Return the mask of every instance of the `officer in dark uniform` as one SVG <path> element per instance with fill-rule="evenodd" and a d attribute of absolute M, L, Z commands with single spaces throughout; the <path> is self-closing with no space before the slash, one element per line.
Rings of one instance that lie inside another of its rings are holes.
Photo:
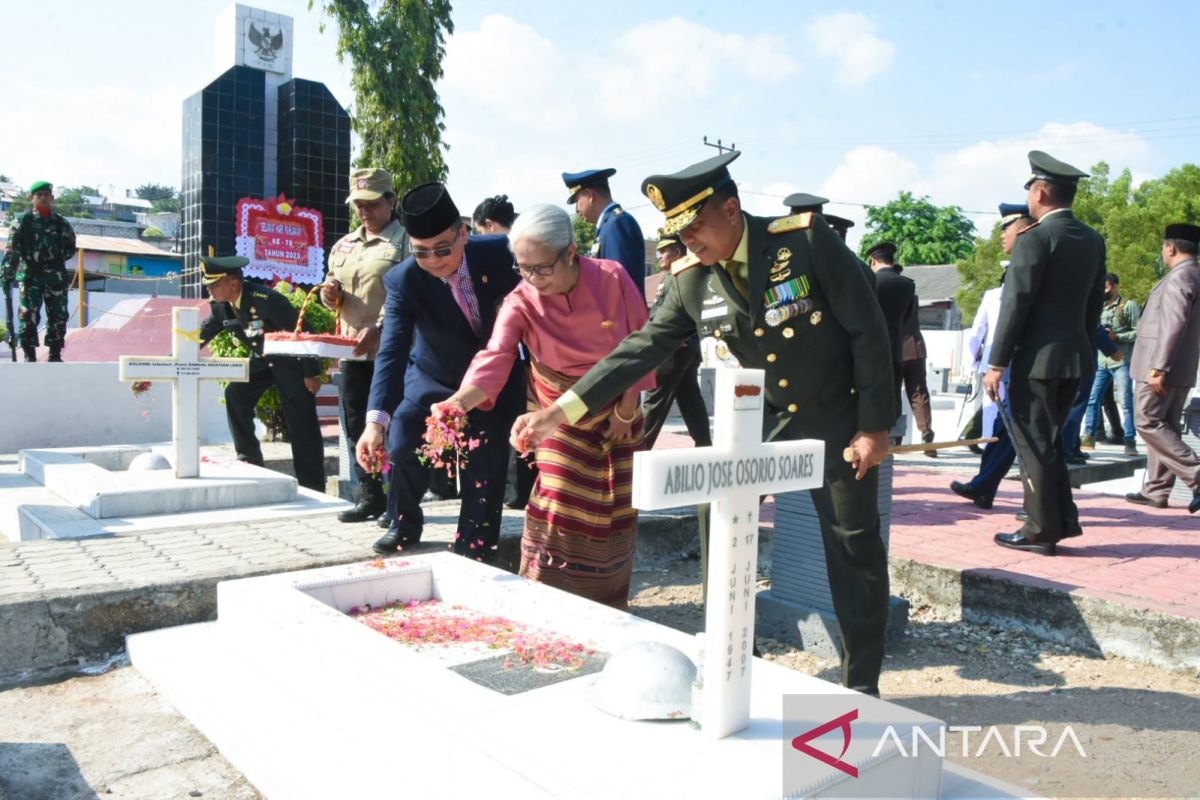
<path fill-rule="evenodd" d="M 646 393 L 644 411 L 644 449 L 649 450 L 653 448 L 673 404 L 677 405 L 688 432 L 697 448 L 712 445 L 709 423 L 709 412 L 698 383 L 698 370 L 702 360 L 699 339 L 693 335 L 669 357 L 656 371 L 656 387 Z M 686 249 L 677 234 L 665 235 L 661 234 L 656 248 L 662 269 L 668 272 L 672 263 L 686 256 Z M 665 298 L 669 280 L 665 277 L 659 284 L 651 315 L 657 312 Z"/>
<path fill-rule="evenodd" d="M 792 215 L 796 215 L 808 212 L 821 216 L 844 242 L 849 228 L 854 226 L 854 222 L 848 219 L 824 212 L 824 205 L 830 201 L 826 198 L 803 192 L 797 192 L 786 197 L 783 204 L 789 208 Z M 873 286 L 875 282 L 875 275 L 868 266 L 860 260 L 861 266 Z"/>
<path fill-rule="evenodd" d="M 902 275 L 902 268 L 893 262 L 897 246 L 891 242 L 879 242 L 866 254 L 876 279 L 875 292 L 887 325 L 892 358 L 894 381 L 894 394 L 897 418 L 900 412 L 904 337 L 908 319 L 914 312 L 916 305 L 915 283 L 909 278 Z M 888 258 L 879 258 L 886 253 Z"/>
<path fill-rule="evenodd" d="M 826 443 L 823 487 L 811 491 L 825 541 L 830 584 L 843 640 L 843 682 L 851 688 L 877 694 L 888 602 L 887 557 L 880 535 L 877 465 L 887 456 L 887 432 L 895 417 L 891 351 L 885 320 L 858 259 L 818 215 L 802 214 L 774 220 L 744 214 L 727 165 L 741 154 L 732 151 L 670 175 L 654 175 L 644 181 L 642 191 L 666 217 L 664 233 L 677 232 L 694 255 L 675 264 L 663 304 L 644 329 L 629 336 L 553 406 L 517 419 L 512 439 L 533 447 L 559 424 L 601 407 L 656 367 L 691 335 L 720 337 L 744 367 L 766 370 L 764 437 L 774 440 L 821 439 Z M 855 451 L 853 465 L 842 459 L 847 444 Z"/>
<path fill-rule="evenodd" d="M 1079 179 L 1087 174 L 1040 151 L 1028 153 L 1032 173 L 1026 185 L 1030 215 L 1039 220 L 1018 237 L 1005 279 L 999 317 L 984 384 L 989 396 L 996 399 L 1005 367 L 1010 365 L 1009 404 L 1014 430 L 1009 431 L 1026 472 L 1024 508 L 1028 518 L 1019 532 L 997 534 L 994 541 L 1002 546 L 1053 556 L 1058 540 L 1078 533 L 1079 526 L 1060 435 L 1072 407 L 1080 381 L 1090 377 L 1096 362 L 1093 340 L 1103 305 L 1106 247 L 1100 234 L 1074 217 L 1071 208 Z"/>
<path fill-rule="evenodd" d="M 591 255 L 598 258 L 613 260 L 621 264 L 637 286 L 644 294 L 645 264 L 645 244 L 642 232 L 636 220 L 613 200 L 608 180 L 617 171 L 612 168 L 588 170 L 574 173 L 562 173 L 562 179 L 568 190 L 567 205 L 576 205 L 576 212 L 590 223 L 596 226 L 596 238 Z"/>
<path fill-rule="evenodd" d="M 245 257 L 201 257 L 202 278 L 211 298 L 211 314 L 201 327 L 201 343 L 206 344 L 224 330 L 228 330 L 250 350 L 249 382 L 229 382 L 224 393 L 229 426 L 239 460 L 261 466 L 263 462 L 262 450 L 254 431 L 254 408 L 262 395 L 272 383 L 277 387 L 293 456 L 295 475 L 301 486 L 320 492 L 325 491 L 324 450 L 315 404 L 315 395 L 321 384 L 319 359 L 277 355 L 263 356 L 264 334 L 279 331 L 290 332 L 295 330 L 299 312 L 284 296 L 260 284 L 243 279 L 242 270 L 249 262 Z"/>
<path fill-rule="evenodd" d="M 792 215 L 808 212 L 820 214 L 829 225 L 844 241 L 847 235 L 848 229 L 856 225 L 853 221 L 824 211 L 824 205 L 830 201 L 826 198 L 803 192 L 796 192 L 785 198 L 784 205 L 788 207 Z"/>

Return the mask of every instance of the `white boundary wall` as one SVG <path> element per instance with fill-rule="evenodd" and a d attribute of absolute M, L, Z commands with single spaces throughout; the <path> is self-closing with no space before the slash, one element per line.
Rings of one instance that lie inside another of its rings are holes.
<path fill-rule="evenodd" d="M 170 383 L 155 383 L 145 395 L 135 399 L 130 384 L 118 381 L 118 363 L 13 363 L 0 361 L 0 385 L 4 388 L 5 412 L 0 419 L 0 453 L 12 454 L 27 448 L 38 448 L 153 443 L 171 440 L 172 401 Z M 203 382 L 200 391 L 200 434 L 202 445 L 231 442 L 220 385 Z"/>

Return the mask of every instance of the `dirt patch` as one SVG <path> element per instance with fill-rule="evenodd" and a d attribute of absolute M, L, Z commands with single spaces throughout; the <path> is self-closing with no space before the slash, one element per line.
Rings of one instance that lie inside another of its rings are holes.
<path fill-rule="evenodd" d="M 946 721 L 950 726 L 996 726 L 1012 753 L 1015 727 L 1045 725 L 1049 736 L 1041 751 L 1050 753 L 1069 725 L 1088 758 L 1080 758 L 1075 747 L 1067 741 L 1056 757 L 1039 758 L 1025 749 L 1022 756 L 1007 757 L 993 737 L 978 755 L 983 734 L 967 735 L 967 757 L 963 757 L 961 736 L 948 736 L 946 758 L 1043 796 L 1144 797 L 1200 797 L 1200 674 L 1174 672 L 1123 659 L 1089 656 L 1021 634 L 936 615 L 926 608 L 913 610 L 905 639 L 886 656 L 880 686 L 883 698 Z M 704 629 L 698 561 L 681 561 L 634 574 L 630 612 L 690 633 Z M 765 659 L 835 683 L 841 679 L 836 659 L 816 657 L 772 638 L 759 637 L 758 645 Z M 764 579 L 758 588 L 770 588 Z M 1032 734 L 1022 735 L 1026 745 Z"/>

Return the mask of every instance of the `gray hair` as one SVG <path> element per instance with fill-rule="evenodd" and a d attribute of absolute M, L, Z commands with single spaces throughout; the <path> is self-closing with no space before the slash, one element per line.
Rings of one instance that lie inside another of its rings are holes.
<path fill-rule="evenodd" d="M 517 240 L 525 239 L 538 243 L 555 252 L 565 250 L 568 246 L 576 243 L 573 221 L 566 211 L 556 206 L 547 204 L 539 204 L 531 207 L 522 212 L 514 222 L 508 234 L 510 250 Z"/>

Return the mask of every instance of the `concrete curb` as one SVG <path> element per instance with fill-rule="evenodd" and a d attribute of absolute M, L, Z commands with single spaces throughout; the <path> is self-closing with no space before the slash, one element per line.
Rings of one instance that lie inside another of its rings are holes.
<path fill-rule="evenodd" d="M 960 571 L 895 557 L 890 560 L 891 590 L 904 596 L 915 606 L 926 605 L 943 612 L 960 613 L 965 620 L 1024 631 L 1040 639 L 1070 646 L 1095 655 L 1117 656 L 1175 670 L 1200 670 L 1200 619 L 1176 615 L 1096 597 L 1073 593 L 1070 586 L 1028 577 L 1016 581 L 1003 572 L 987 569 Z"/>
<path fill-rule="evenodd" d="M 35 673 L 73 670 L 86 663 L 103 660 L 124 650 L 125 637 L 133 633 L 216 619 L 216 584 L 223 580 L 364 561 L 371 557 L 369 551 L 355 550 L 348 553 L 291 558 L 263 568 L 232 569 L 222 566 L 164 582 L 152 576 L 146 582 L 117 588 L 87 588 L 11 596 L 0 599 L 0 683 L 14 682 Z M 685 556 L 693 547 L 698 552 L 695 517 L 688 509 L 643 513 L 640 518 L 637 563 L 644 566 Z M 503 521 L 497 565 L 515 572 L 520 562 L 521 515 L 508 513 Z M 417 553 L 443 549 L 453 540 L 449 525 L 428 526 Z M 436 515 L 441 505 L 426 512 Z M 449 504 L 457 515 L 457 502 Z"/>

